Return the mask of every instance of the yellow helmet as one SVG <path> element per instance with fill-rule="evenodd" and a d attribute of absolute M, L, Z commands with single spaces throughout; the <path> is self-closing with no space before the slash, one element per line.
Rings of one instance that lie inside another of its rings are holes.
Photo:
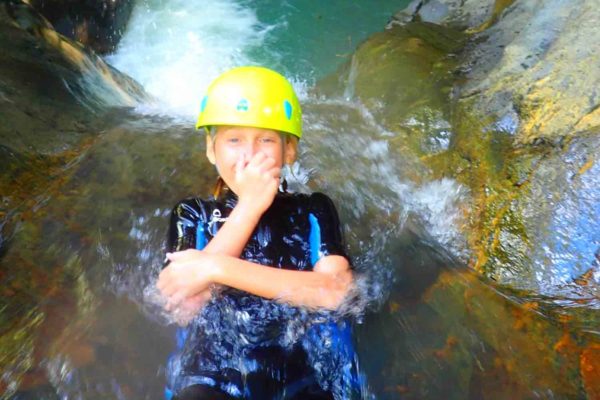
<path fill-rule="evenodd" d="M 196 125 L 196 129 L 218 125 L 248 126 L 285 132 L 301 138 L 302 134 L 301 110 L 299 102 L 292 86 L 287 79 L 275 71 L 262 67 L 247 66 L 232 69 L 222 74 L 211 83 L 201 103 L 199 116 Z"/>

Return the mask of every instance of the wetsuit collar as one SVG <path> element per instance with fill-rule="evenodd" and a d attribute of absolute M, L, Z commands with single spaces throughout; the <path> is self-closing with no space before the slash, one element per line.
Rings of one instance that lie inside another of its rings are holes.
<path fill-rule="evenodd" d="M 233 209 L 237 203 L 238 201 L 238 196 L 232 191 L 233 190 L 227 189 L 224 196 L 224 203 L 227 208 L 229 208 Z"/>

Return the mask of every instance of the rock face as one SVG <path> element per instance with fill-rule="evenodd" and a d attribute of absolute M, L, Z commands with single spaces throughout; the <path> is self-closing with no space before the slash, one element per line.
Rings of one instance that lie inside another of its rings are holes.
<path fill-rule="evenodd" d="M 56 31 L 83 44 L 101 54 L 105 54 L 114 51 L 120 39 L 124 32 L 135 3 L 131 0 L 108 0 L 96 1 L 74 0 L 32 0 L 28 2 L 34 7 L 52 23 Z"/>
<path fill-rule="evenodd" d="M 465 36 L 460 32 L 430 23 L 415 22 L 404 25 L 398 25 L 373 35 L 369 39 L 353 56 L 351 62 L 345 65 L 340 72 L 338 79 L 330 78 L 320 83 L 319 90 L 330 96 L 340 95 L 350 100 L 357 99 L 369 108 L 376 120 L 398 136 L 395 140 L 399 146 L 408 146 L 420 156 L 445 150 L 449 143 L 449 104 L 447 100 L 453 84 L 452 67 L 456 67 L 456 52 L 463 48 Z"/>
<path fill-rule="evenodd" d="M 381 398 L 511 398 L 530 398 L 540 394 L 562 398 L 598 398 L 598 348 L 597 327 L 600 322 L 600 269 L 597 228 L 600 224 L 600 124 L 595 115 L 599 101 L 596 93 L 600 76 L 596 55 L 583 37 L 598 37 L 592 16 L 588 22 L 583 15 L 597 15 L 590 0 L 570 8 L 561 2 L 546 1 L 543 7 L 535 2 L 449 1 L 415 1 L 404 13 L 399 13 L 384 32 L 377 33 L 364 42 L 338 74 L 320 82 L 319 91 L 364 105 L 385 131 L 379 133 L 390 149 L 390 158 L 408 158 L 421 161 L 409 171 L 401 170 L 402 177 L 421 187 L 441 178 L 457 180 L 469 193 L 457 207 L 467 218 L 461 228 L 465 241 L 447 241 L 455 254 L 463 258 L 481 275 L 501 284 L 500 289 L 482 285 L 475 274 L 440 274 L 420 298 L 445 319 L 446 342 L 420 336 L 419 342 L 430 341 L 437 350 L 426 356 L 435 366 L 417 362 L 410 336 L 387 320 L 401 327 L 405 321 L 420 321 L 411 330 L 431 333 L 445 323 L 427 324 L 404 295 L 412 289 L 398 285 L 391 290 L 390 306 L 365 324 L 370 332 L 381 332 L 381 337 L 363 343 L 387 343 L 383 350 L 370 346 L 364 352 L 378 361 L 373 385 L 388 385 Z M 433 383 L 421 378 L 432 371 L 444 371 Z M 418 259 L 408 249 L 400 259 Z M 406 266 L 407 271 L 424 269 L 421 264 Z M 451 390 L 442 377 L 450 377 Z M 524 303 L 516 306 L 513 297 Z M 451 246 L 463 243 L 465 248 Z"/>
<path fill-rule="evenodd" d="M 558 298 L 566 297 L 575 303 L 597 307 L 600 290 L 600 273 L 596 259 L 599 246 L 592 227 L 600 224 L 600 199 L 598 162 L 600 123 L 599 116 L 600 56 L 588 39 L 599 36 L 597 24 L 600 12 L 593 1 L 580 1 L 576 7 L 561 1 L 509 1 L 434 1 L 416 1 L 393 19 L 386 30 L 373 36 L 359 47 L 350 62 L 340 70 L 339 77 L 326 79 L 321 84 L 321 90 L 359 101 L 395 136 L 394 147 L 398 153 L 416 156 L 431 172 L 414 177 L 414 181 L 423 184 L 433 179 L 454 178 L 468 189 L 471 198 L 461 206 L 468 220 L 463 228 L 469 262 L 477 270 L 501 283 Z"/>
<path fill-rule="evenodd" d="M 19 216 L 22 211 L 35 207 L 44 198 L 43 194 L 60 184 L 67 170 L 98 134 L 110 124 L 110 120 L 103 117 L 108 108 L 113 106 L 132 107 L 147 96 L 142 87 L 132 79 L 118 72 L 103 62 L 100 58 L 77 43 L 55 32 L 49 23 L 26 3 L 18 1 L 0 3 L 0 120 L 7 122 L 0 124 L 0 191 L 2 198 L 0 209 L 0 254 L 3 254 L 18 224 Z"/>
<path fill-rule="evenodd" d="M 414 0 L 404 9 L 395 14 L 392 18 L 391 24 L 402 24 L 413 21 L 421 21 L 439 24 L 459 29 L 475 28 L 482 25 L 493 17 L 494 13 L 501 4 L 498 3 L 507 3 L 507 1 L 483 0 Z"/>
<path fill-rule="evenodd" d="M 94 351 L 79 334 L 88 328 L 71 324 L 97 302 L 83 273 L 74 244 L 85 245 L 86 239 L 71 241 L 75 237 L 65 233 L 65 242 L 55 245 L 51 242 L 58 237 L 46 230 L 56 226 L 79 231 L 78 221 L 74 225 L 60 219 L 68 209 L 74 210 L 81 193 L 68 188 L 80 162 L 96 141 L 122 118 L 129 108 L 148 98 L 143 88 L 132 79 L 115 70 L 82 45 L 56 32 L 50 23 L 26 3 L 19 1 L 0 2 L 0 125 L 0 260 L 2 264 L 0 306 L 3 311 L 4 329 L 0 337 L 1 360 L 0 369 L 6 373 L 0 381 L 0 392 L 9 397 L 18 388 L 23 391 L 42 386 L 50 388 L 47 396 L 39 393 L 22 396 L 29 398 L 57 398 L 51 385 L 52 380 L 44 367 L 57 351 L 63 352 L 73 365 L 94 364 Z M 113 150 L 105 163 L 123 171 L 126 179 L 132 172 L 121 164 L 110 164 L 119 158 Z M 54 207 L 48 204 L 56 204 L 58 213 L 45 219 Z M 99 215 L 99 207 L 89 214 Z M 116 194 L 104 187 L 103 193 Z M 67 256 L 59 261 L 59 252 Z M 85 170 L 82 181 L 88 182 Z"/>
<path fill-rule="evenodd" d="M 521 143 L 529 143 L 539 140 L 555 141 L 567 136 L 575 135 L 600 125 L 600 98 L 595 88 L 600 87 L 600 54 L 588 40 L 600 37 L 599 12 L 596 2 L 582 1 L 577 6 L 559 1 L 541 2 L 537 1 L 518 1 L 504 11 L 503 17 L 493 26 L 475 37 L 482 42 L 470 50 L 466 58 L 467 82 L 462 89 L 461 97 L 475 105 L 479 113 L 490 113 L 503 127 L 516 135 L 516 140 Z"/>
<path fill-rule="evenodd" d="M 580 1 L 576 6 L 559 0 L 543 1 L 472 1 L 434 0 L 413 2 L 407 10 L 398 14 L 392 23 L 400 24 L 404 21 L 418 19 L 461 29 L 469 29 L 474 33 L 469 46 L 464 50 L 462 71 L 466 79 L 460 90 L 460 97 L 469 108 L 473 107 L 484 118 L 515 135 L 515 141 L 519 143 L 554 141 L 586 131 L 600 124 L 600 98 L 595 90 L 600 84 L 600 54 L 588 40 L 600 36 L 600 11 L 594 1 Z"/>
<path fill-rule="evenodd" d="M 0 128 L 0 142 L 15 151 L 46 153 L 68 148 L 69 144 L 77 142 L 84 125 L 109 105 L 133 106 L 147 96 L 143 88 L 132 79 L 118 72 L 81 45 L 55 32 L 47 21 L 27 4 L 20 2 L 7 2 L 0 5 L 0 43 L 3 50 L 0 56 L 0 111 L 5 119 L 14 122 L 9 125 L 2 124 Z"/>

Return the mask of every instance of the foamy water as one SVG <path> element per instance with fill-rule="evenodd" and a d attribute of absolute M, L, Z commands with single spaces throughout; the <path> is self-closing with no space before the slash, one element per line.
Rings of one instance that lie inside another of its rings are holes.
<path fill-rule="evenodd" d="M 207 0 L 200 2 L 191 2 L 182 0 L 156 1 L 138 2 L 127 30 L 115 54 L 108 57 L 108 61 L 117 68 L 133 77 L 143 85 L 147 91 L 156 97 L 157 103 L 141 105 L 140 112 L 180 116 L 193 119 L 199 108 L 199 102 L 209 83 L 223 71 L 238 65 L 255 64 L 247 55 L 247 51 L 262 44 L 270 27 L 260 24 L 254 12 L 248 8 L 242 8 L 233 1 L 223 0 Z"/>

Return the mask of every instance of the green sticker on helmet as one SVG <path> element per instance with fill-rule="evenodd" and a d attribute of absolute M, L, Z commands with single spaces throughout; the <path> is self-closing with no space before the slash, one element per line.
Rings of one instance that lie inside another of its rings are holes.
<path fill-rule="evenodd" d="M 248 111 L 249 107 L 249 103 L 248 100 L 244 99 L 241 99 L 238 103 L 236 108 L 238 112 L 239 111 L 244 111 L 244 112 Z"/>

